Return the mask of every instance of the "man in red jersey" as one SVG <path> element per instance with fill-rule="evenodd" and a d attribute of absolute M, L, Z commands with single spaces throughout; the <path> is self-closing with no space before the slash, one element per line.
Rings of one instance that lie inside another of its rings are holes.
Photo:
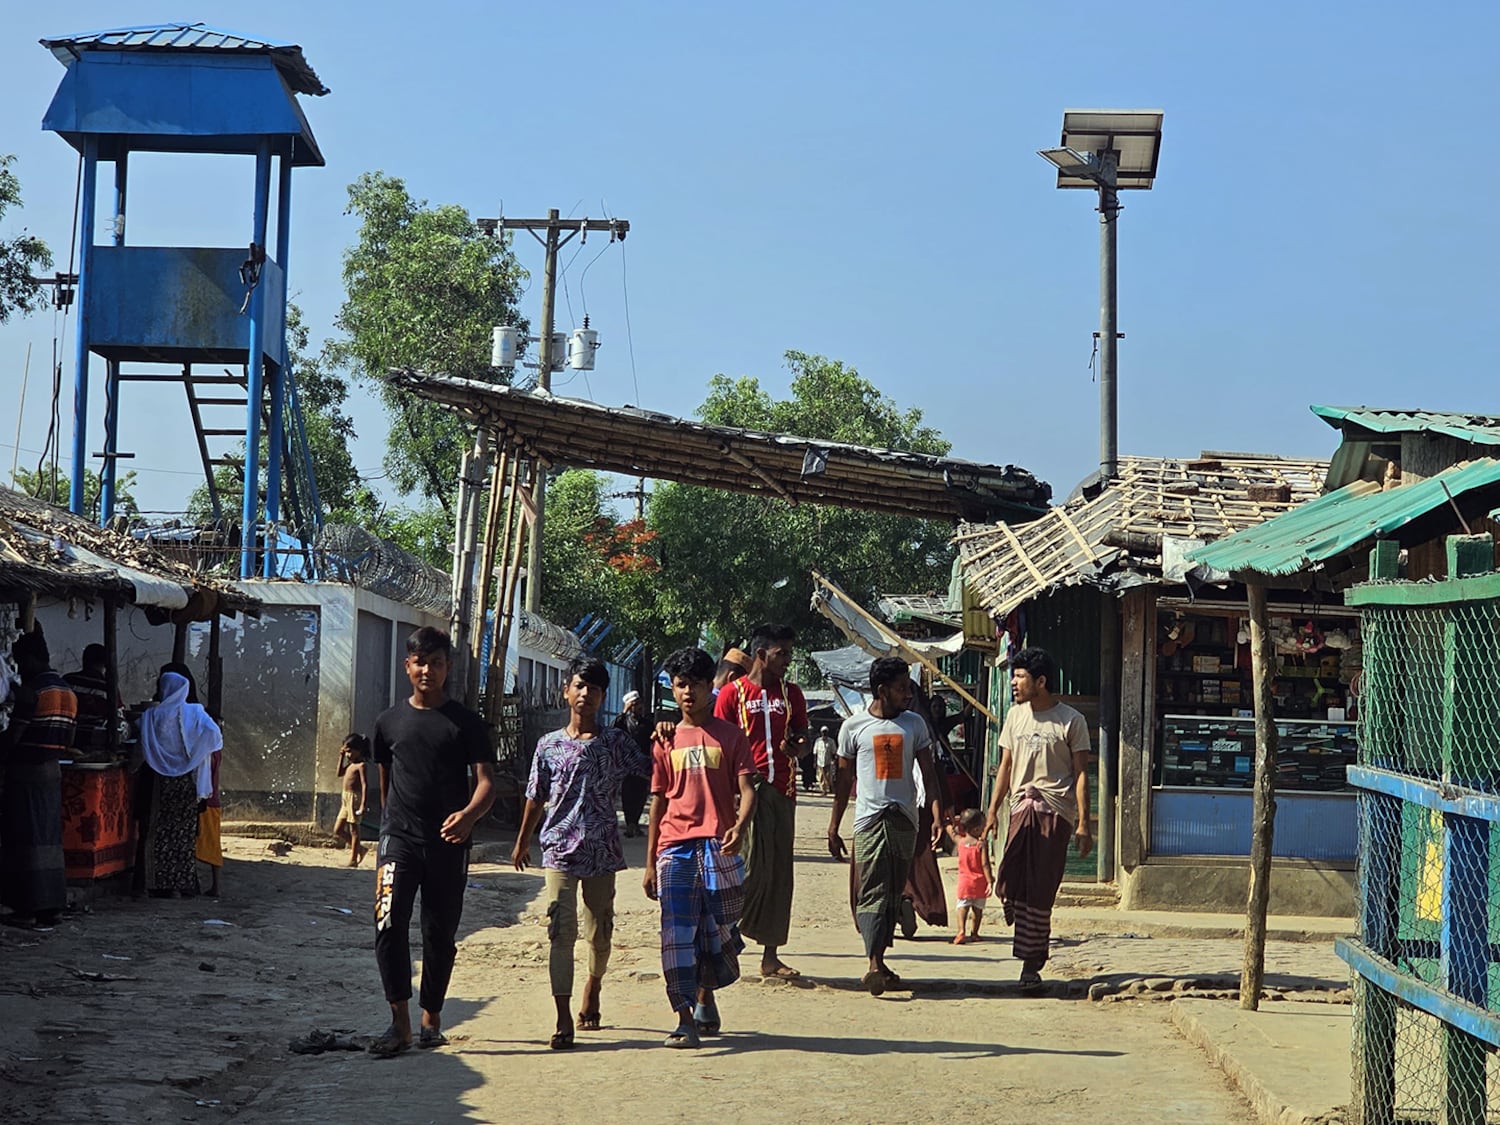
<path fill-rule="evenodd" d="M 801 688 L 785 679 L 793 653 L 795 634 L 789 626 L 764 624 L 752 631 L 752 666 L 748 674 L 722 687 L 716 699 L 714 715 L 738 726 L 749 740 L 757 772 L 755 809 L 745 850 L 745 904 L 740 929 L 746 937 L 762 945 L 761 974 L 766 977 L 794 978 L 801 974 L 781 961 L 778 952 L 788 939 L 793 891 L 793 856 L 797 760 L 809 752 L 807 707 Z"/>

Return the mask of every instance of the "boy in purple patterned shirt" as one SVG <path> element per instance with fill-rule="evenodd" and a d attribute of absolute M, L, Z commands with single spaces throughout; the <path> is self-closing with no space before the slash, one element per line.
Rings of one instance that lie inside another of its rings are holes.
<path fill-rule="evenodd" d="M 516 870 L 526 869 L 531 836 L 539 824 L 546 880 L 548 932 L 551 945 L 549 972 L 558 1020 L 549 1044 L 554 1050 L 574 1047 L 574 1026 L 570 1012 L 574 975 L 574 946 L 579 935 L 578 896 L 583 896 L 583 932 L 589 946 L 588 974 L 575 1027 L 580 1031 L 600 1028 L 600 992 L 611 951 L 616 873 L 626 867 L 615 809 L 624 776 L 650 774 L 650 759 L 626 731 L 598 726 L 598 713 L 609 683 L 608 671 L 600 660 L 582 655 L 570 664 L 563 695 L 571 713 L 568 725 L 539 739 L 532 764 L 523 819 L 511 857 Z"/>

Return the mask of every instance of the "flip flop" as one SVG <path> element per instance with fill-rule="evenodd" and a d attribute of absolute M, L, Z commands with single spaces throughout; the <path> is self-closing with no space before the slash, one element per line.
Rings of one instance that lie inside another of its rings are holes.
<path fill-rule="evenodd" d="M 430 1049 L 447 1046 L 449 1041 L 445 1034 L 439 1029 L 423 1026 L 420 1031 L 417 1041 L 417 1047 L 424 1049 Z"/>
<path fill-rule="evenodd" d="M 559 1030 L 554 1032 L 549 1041 L 549 1048 L 553 1050 L 572 1050 L 575 1046 L 574 1033 L 570 1030 Z"/>
<path fill-rule="evenodd" d="M 701 1040 L 697 1028 L 690 1022 L 684 1022 L 665 1039 L 663 1045 L 669 1048 L 684 1049 L 697 1048 L 701 1046 Z"/>
<path fill-rule="evenodd" d="M 403 1039 L 396 1028 L 392 1027 L 368 1044 L 367 1051 L 379 1058 L 390 1058 L 410 1050 L 412 1043 L 411 1039 Z"/>
<path fill-rule="evenodd" d="M 780 965 L 770 970 L 762 967 L 759 974 L 764 978 L 789 980 L 801 977 L 800 971 L 785 965 Z"/>
<path fill-rule="evenodd" d="M 576 1030 L 599 1030 L 601 1026 L 601 1012 L 597 1009 L 591 1012 L 580 1011 L 577 1015 L 576 1024 Z"/>
<path fill-rule="evenodd" d="M 886 991 L 887 979 L 885 974 L 877 970 L 873 970 L 866 973 L 861 979 L 861 983 L 872 996 L 880 996 Z"/>
<path fill-rule="evenodd" d="M 334 1048 L 337 1037 L 332 1033 L 313 1028 L 303 1036 L 288 1042 L 288 1051 L 300 1055 L 319 1054 Z"/>
<path fill-rule="evenodd" d="M 700 1003 L 694 1007 L 692 1017 L 694 1026 L 701 1035 L 713 1036 L 718 1035 L 721 1029 L 721 1020 L 716 1005 L 706 1006 Z"/>

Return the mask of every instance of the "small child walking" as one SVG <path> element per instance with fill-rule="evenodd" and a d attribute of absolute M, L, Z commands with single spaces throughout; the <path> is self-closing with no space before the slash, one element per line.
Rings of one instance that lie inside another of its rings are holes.
<path fill-rule="evenodd" d="M 341 842 L 350 843 L 350 855 L 348 866 L 353 867 L 360 865 L 367 849 L 360 839 L 360 821 L 367 807 L 368 788 L 366 763 L 369 751 L 369 740 L 363 735 L 350 733 L 342 744 L 339 774 L 343 779 L 340 811 L 334 829 L 335 837 Z"/>
<path fill-rule="evenodd" d="M 986 825 L 986 815 L 975 807 L 962 812 L 956 819 L 957 831 L 952 823 L 946 830 L 957 846 L 958 870 L 957 903 L 957 932 L 952 944 L 960 945 L 979 940 L 983 911 L 994 884 L 992 861 L 983 839 Z"/>

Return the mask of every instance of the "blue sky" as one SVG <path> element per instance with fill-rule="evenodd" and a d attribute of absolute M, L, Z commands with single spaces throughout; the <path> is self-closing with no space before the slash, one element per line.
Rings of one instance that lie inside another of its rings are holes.
<path fill-rule="evenodd" d="M 1475 126 L 1495 113 L 1500 77 L 1492 53 L 1500 23 L 1494 4 L 1294 3 L 962 3 L 556 4 L 203 2 L 186 11 L 117 1 L 72 3 L 61 15 L 12 4 L 0 32 L 0 152 L 16 152 L 27 205 L 6 220 L 47 237 L 65 265 L 76 165 L 74 151 L 38 124 L 63 72 L 37 38 L 176 17 L 300 44 L 332 94 L 303 102 L 329 166 L 296 173 L 291 284 L 317 338 L 329 333 L 340 298 L 340 254 L 356 232 L 343 210 L 346 185 L 366 169 L 403 176 L 417 196 L 465 205 L 473 215 L 612 212 L 633 224 L 626 246 L 632 374 L 619 250 L 601 256 L 585 279 L 588 309 L 604 340 L 596 371 L 557 390 L 689 415 L 715 372 L 756 375 L 775 393 L 786 388 L 783 350 L 819 352 L 852 364 L 900 404 L 918 406 L 964 458 L 1024 465 L 1064 493 L 1097 463 L 1097 390 L 1087 366 L 1097 315 L 1097 219 L 1088 193 L 1058 192 L 1037 148 L 1055 144 L 1064 107 L 1163 108 L 1165 142 L 1155 191 L 1127 194 L 1120 228 L 1121 452 L 1184 456 L 1208 448 L 1326 456 L 1335 435 L 1306 411 L 1310 401 L 1500 412 L 1500 382 L 1486 372 L 1496 307 L 1497 210 L 1480 194 L 1495 159 Z M 131 242 L 238 246 L 249 240 L 250 159 L 133 158 Z M 194 483 L 195 454 L 182 394 L 133 388 L 122 404 L 122 448 L 135 452 L 143 508 L 177 509 Z M 33 346 L 20 461 L 34 463 L 46 430 L 53 317 L 44 313 L 0 328 L 0 479 L 7 479 L 26 347 Z M 356 392 L 357 463 L 378 473 L 384 444 L 381 408 Z M 595 253 L 593 240 L 570 270 L 562 326 L 583 314 L 577 277 Z M 540 275 L 540 251 L 529 238 L 516 244 L 524 264 Z"/>

